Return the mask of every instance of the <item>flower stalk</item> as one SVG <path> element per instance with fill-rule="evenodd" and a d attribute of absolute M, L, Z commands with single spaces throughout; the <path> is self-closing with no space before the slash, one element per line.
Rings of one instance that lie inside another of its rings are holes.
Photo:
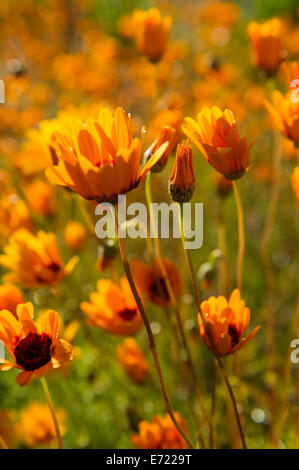
<path fill-rule="evenodd" d="M 42 386 L 49 408 L 53 421 L 57 438 L 58 444 L 59 449 L 63 449 L 63 446 L 62 439 L 57 418 L 52 398 L 45 378 L 44 376 L 40 378 Z"/>

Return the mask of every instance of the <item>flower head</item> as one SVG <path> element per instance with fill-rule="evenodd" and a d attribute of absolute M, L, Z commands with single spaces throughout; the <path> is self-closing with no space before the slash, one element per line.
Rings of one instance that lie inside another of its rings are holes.
<path fill-rule="evenodd" d="M 27 200 L 29 206 L 32 210 L 38 214 L 43 215 L 51 215 L 54 213 L 55 205 L 55 201 L 54 188 L 50 185 L 48 181 L 37 179 L 25 185 L 24 190 L 25 196 Z"/>
<path fill-rule="evenodd" d="M 96 326 L 114 334 L 124 336 L 134 334 L 141 329 L 143 323 L 142 318 L 139 312 L 129 285 L 127 279 L 123 277 L 119 285 L 107 279 L 102 279 L 97 282 L 97 291 L 90 294 L 90 302 L 81 302 L 81 308 L 87 316 L 88 322 L 92 325 Z"/>
<path fill-rule="evenodd" d="M 169 180 L 169 192 L 171 197 L 174 201 L 182 203 L 190 201 L 193 195 L 194 190 L 195 186 L 195 180 L 193 167 L 192 154 L 192 149 L 187 139 L 186 141 L 178 145 L 177 148 L 176 156 L 173 170 Z"/>
<path fill-rule="evenodd" d="M 293 99 L 293 95 L 294 91 L 289 91 L 286 95 L 282 95 L 281 91 L 275 90 L 272 95 L 273 105 L 265 99 L 265 105 L 272 119 L 275 124 L 285 136 L 292 140 L 297 147 L 299 144 L 299 99 Z"/>
<path fill-rule="evenodd" d="M 256 22 L 251 22 L 248 27 L 248 33 L 251 39 L 253 60 L 254 64 L 259 68 L 265 70 L 268 74 L 273 74 L 276 70 L 284 57 L 281 39 L 281 24 L 280 20 L 276 18 L 273 18 L 260 25 Z"/>
<path fill-rule="evenodd" d="M 21 410 L 20 420 L 18 424 L 20 437 L 28 447 L 33 447 L 37 445 L 51 445 L 56 436 L 54 424 L 47 404 L 33 401 L 25 408 Z M 56 415 L 60 430 L 62 436 L 65 434 L 66 430 L 64 423 L 65 422 L 66 414 L 63 409 L 56 410 Z"/>
<path fill-rule="evenodd" d="M 166 49 L 170 29 L 172 22 L 171 17 L 167 16 L 163 18 L 158 8 L 152 8 L 147 11 L 135 10 L 132 19 L 132 26 L 134 29 L 134 33 L 138 50 L 153 60 L 159 60 Z"/>
<path fill-rule="evenodd" d="M 206 333 L 200 314 L 198 314 L 198 320 L 200 333 L 205 343 L 209 349 L 214 350 L 220 355 L 225 355 L 233 353 L 245 346 L 256 334 L 260 328 L 258 325 L 250 334 L 243 338 L 243 336 L 249 324 L 250 318 L 250 309 L 246 307 L 244 302 L 240 297 L 240 291 L 236 288 L 232 293 L 228 301 L 224 296 L 212 297 L 201 303 L 201 307 L 202 313 L 205 319 L 209 334 Z M 209 337 L 213 340 L 213 345 L 211 345 Z"/>
<path fill-rule="evenodd" d="M 40 379 L 48 370 L 59 368 L 63 363 L 72 359 L 72 347 L 68 342 L 61 338 L 61 320 L 59 314 L 53 310 L 49 310 L 44 313 L 36 323 L 33 320 L 33 306 L 31 302 L 23 304 L 19 304 L 17 308 L 17 319 L 9 310 L 2 310 L 0 313 L 0 338 L 4 343 L 13 361 L 5 360 L 0 361 L 0 370 L 8 370 L 16 368 L 22 371 L 17 378 L 18 384 L 22 386 L 28 384 L 35 374 Z"/>
<path fill-rule="evenodd" d="M 4 254 L 0 256 L 0 264 L 11 271 L 4 276 L 4 280 L 20 283 L 27 287 L 37 287 L 56 284 L 70 274 L 78 260 L 78 257 L 73 257 L 65 266 L 62 261 L 58 248 L 55 234 L 39 231 L 36 236 L 25 229 L 20 229 L 10 237 L 9 242 L 4 248 Z"/>
<path fill-rule="evenodd" d="M 164 125 L 160 130 L 159 136 L 147 150 L 144 154 L 145 161 L 148 161 L 155 152 L 160 146 L 166 142 L 169 142 L 168 148 L 158 162 L 152 167 L 151 172 L 161 172 L 165 166 L 167 162 L 175 144 L 176 138 L 176 131 L 172 126 Z"/>
<path fill-rule="evenodd" d="M 119 194 L 123 194 L 137 187 L 140 182 L 151 168 L 156 164 L 163 155 L 168 146 L 168 142 L 164 143 L 152 156 L 145 166 L 140 170 L 142 140 L 133 137 L 132 128 L 130 119 L 122 108 L 117 108 L 113 114 L 107 109 L 102 109 L 99 114 L 98 119 L 88 119 L 85 124 L 77 118 L 71 119 L 68 128 L 55 133 L 53 138 L 55 148 L 50 165 L 46 173 L 51 182 L 67 187 L 88 200 L 115 202 Z"/>
<path fill-rule="evenodd" d="M 119 362 L 132 380 L 138 383 L 142 383 L 145 379 L 148 372 L 148 366 L 143 354 L 141 350 L 136 342 L 134 338 L 130 337 L 124 340 L 124 342 L 119 345 L 117 349 L 117 354 Z"/>
<path fill-rule="evenodd" d="M 132 436 L 131 440 L 134 446 L 140 449 L 186 449 L 187 445 L 168 415 L 164 416 L 156 415 L 151 422 L 145 421 L 141 421 L 138 426 L 139 430 L 139 433 Z M 185 422 L 178 412 L 174 412 L 176 419 L 182 428 L 187 432 L 187 427 Z"/>
<path fill-rule="evenodd" d="M 138 289 L 141 295 L 145 295 L 148 301 L 160 306 L 164 306 L 170 304 L 170 299 L 165 280 L 161 271 L 161 269 L 157 260 L 155 260 L 153 266 L 140 261 L 134 258 L 131 262 L 132 271 Z M 182 286 L 180 274 L 175 264 L 170 260 L 166 258 L 163 258 L 163 263 L 175 297 L 178 298 L 181 292 Z"/>
<path fill-rule="evenodd" d="M 246 171 L 249 166 L 249 152 L 254 142 L 248 143 L 247 137 L 241 138 L 238 131 L 233 113 L 227 109 L 223 111 L 219 108 L 215 106 L 211 108 L 205 107 L 198 113 L 196 121 L 189 117 L 185 117 L 185 122 L 182 126 L 183 131 L 200 150 L 211 165 L 220 173 L 228 179 L 232 180 L 240 178 Z"/>
<path fill-rule="evenodd" d="M 81 249 L 85 242 L 87 238 L 87 233 L 86 229 L 83 224 L 80 223 L 74 220 L 72 220 L 67 223 L 65 228 L 64 231 L 64 237 L 66 245 L 72 250 L 76 251 Z"/>

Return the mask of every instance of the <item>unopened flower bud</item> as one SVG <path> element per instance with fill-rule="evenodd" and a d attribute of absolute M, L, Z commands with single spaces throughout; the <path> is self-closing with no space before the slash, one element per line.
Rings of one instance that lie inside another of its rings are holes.
<path fill-rule="evenodd" d="M 182 203 L 190 201 L 193 195 L 194 190 L 195 186 L 195 181 L 192 158 L 192 149 L 190 145 L 188 140 L 187 140 L 177 146 L 177 151 L 173 171 L 170 178 L 169 183 L 169 192 L 172 199 L 176 202 Z"/>

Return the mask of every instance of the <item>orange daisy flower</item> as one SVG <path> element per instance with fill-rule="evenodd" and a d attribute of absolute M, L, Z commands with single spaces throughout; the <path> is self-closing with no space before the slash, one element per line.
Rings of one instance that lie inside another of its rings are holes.
<path fill-rule="evenodd" d="M 262 24 L 258 24 L 257 22 L 251 22 L 248 27 L 248 33 L 250 37 L 252 46 L 253 63 L 259 68 L 265 70 L 268 74 L 273 74 L 276 70 L 284 57 L 281 39 L 281 23 L 279 19 L 274 18 Z"/>
<path fill-rule="evenodd" d="M 267 109 L 273 121 L 283 134 L 294 142 L 295 145 L 299 146 L 299 100 L 293 100 L 292 97 L 295 90 L 290 90 L 285 96 L 279 91 L 275 90 L 272 94 L 272 98 L 273 104 L 272 104 L 266 100 L 264 102 Z"/>
<path fill-rule="evenodd" d="M 120 286 L 108 279 L 102 279 L 97 282 L 97 291 L 90 294 L 90 302 L 81 302 L 81 308 L 87 316 L 87 320 L 91 325 L 96 326 L 117 335 L 125 336 L 134 334 L 141 329 L 143 322 L 127 280 L 124 276 L 120 282 Z"/>
<path fill-rule="evenodd" d="M 258 325 L 250 334 L 243 338 L 243 336 L 250 322 L 250 309 L 246 307 L 244 302 L 240 297 L 240 291 L 236 288 L 232 293 L 228 301 L 224 296 L 212 297 L 201 303 L 201 307 L 202 313 L 206 321 L 206 325 L 209 330 L 209 335 L 214 343 L 212 347 L 200 316 L 198 313 L 198 320 L 200 333 L 205 343 L 209 349 L 214 350 L 220 355 L 232 354 L 245 346 L 256 334 L 260 328 Z"/>
<path fill-rule="evenodd" d="M 158 162 L 152 167 L 151 171 L 157 173 L 162 171 L 166 164 L 170 156 L 175 144 L 177 131 L 172 127 L 167 125 L 162 127 L 160 131 L 159 136 L 147 150 L 144 154 L 145 161 L 148 161 L 155 152 L 160 146 L 166 142 L 169 142 L 168 148 Z"/>
<path fill-rule="evenodd" d="M 23 442 L 29 447 L 33 447 L 37 445 L 48 446 L 56 439 L 56 434 L 54 424 L 47 404 L 33 401 L 25 408 L 21 410 L 20 420 L 18 424 L 19 430 L 19 434 Z M 61 435 L 65 435 L 66 430 L 65 424 L 66 414 L 62 408 L 55 411 Z"/>
<path fill-rule="evenodd" d="M 66 245 L 72 250 L 77 251 L 81 249 L 85 242 L 87 238 L 87 231 L 84 225 L 74 220 L 72 220 L 67 223 L 65 228 L 64 231 L 64 237 Z"/>
<path fill-rule="evenodd" d="M 192 149 L 190 145 L 188 139 L 186 141 L 178 145 L 177 148 L 176 156 L 173 170 L 169 180 L 169 192 L 171 197 L 174 201 L 182 203 L 190 201 L 193 195 L 194 190 L 195 186 L 195 180 L 193 167 L 192 154 Z"/>
<path fill-rule="evenodd" d="M 33 304 L 29 302 L 24 304 L 19 304 L 17 308 L 17 319 L 9 310 L 2 310 L 0 313 L 0 338 L 4 343 L 13 361 L 5 360 L 1 360 L 0 365 L 0 370 L 4 371 L 16 368 L 22 371 L 17 377 L 17 381 L 20 386 L 27 385 L 35 374 L 40 379 L 48 370 L 58 368 L 64 363 L 72 359 L 72 345 L 60 337 L 61 319 L 59 314 L 53 310 L 46 311 L 36 323 L 33 320 Z"/>
<path fill-rule="evenodd" d="M 117 202 L 117 196 L 125 193 L 137 187 L 150 169 L 160 160 L 168 146 L 168 141 L 159 147 L 140 171 L 142 139 L 134 138 L 130 119 L 122 108 L 117 108 L 113 114 L 107 109 L 102 109 L 99 114 L 98 119 L 88 119 L 85 124 L 77 118 L 70 121 L 68 131 L 64 133 L 63 130 L 56 132 L 52 138 L 55 142 L 55 149 L 50 166 L 45 172 L 51 182 L 67 187 L 86 199 L 91 200 Z"/>
<path fill-rule="evenodd" d="M 248 143 L 247 137 L 240 138 L 233 112 L 227 109 L 223 111 L 219 108 L 215 106 L 211 108 L 205 107 L 198 113 L 196 121 L 189 117 L 185 117 L 185 122 L 182 126 L 183 131 L 200 150 L 211 165 L 220 173 L 228 179 L 232 180 L 240 178 L 246 171 L 249 166 L 249 152 L 254 142 Z"/>
<path fill-rule="evenodd" d="M 117 356 L 120 363 L 130 378 L 134 381 L 138 383 L 142 383 L 145 379 L 148 372 L 148 366 L 143 354 L 141 350 L 133 337 L 129 337 L 121 344 L 117 348 Z"/>
<path fill-rule="evenodd" d="M 132 23 L 133 30 L 135 33 L 136 41 L 138 49 L 152 60 L 159 60 L 166 49 L 169 33 L 171 27 L 172 21 L 171 17 L 167 16 L 163 18 L 158 8 L 152 8 L 147 11 L 136 10 L 133 12 Z"/>
<path fill-rule="evenodd" d="M 139 430 L 139 433 L 131 436 L 131 440 L 134 446 L 140 449 L 184 449 L 188 448 L 186 443 L 174 425 L 169 415 L 164 416 L 156 415 L 151 422 L 145 421 L 141 421 L 138 426 Z M 182 428 L 187 432 L 187 427 L 185 422 L 178 412 L 174 412 L 176 419 Z"/>
<path fill-rule="evenodd" d="M 165 281 L 163 278 L 159 264 L 156 259 L 153 266 L 137 260 L 131 260 L 131 266 L 135 282 L 141 294 L 145 295 L 148 301 L 161 306 L 170 304 L 170 300 Z M 163 258 L 163 262 L 175 296 L 178 299 L 182 289 L 181 276 L 175 264 L 170 260 L 166 258 Z"/>
<path fill-rule="evenodd" d="M 25 286 L 31 288 L 56 284 L 69 275 L 78 261 L 78 257 L 73 257 L 64 267 L 58 248 L 55 234 L 39 231 L 36 236 L 25 229 L 20 229 L 10 237 L 9 242 L 4 249 L 4 254 L 0 256 L 0 264 L 11 271 L 4 276 L 4 280 L 15 282 L 19 282 Z"/>

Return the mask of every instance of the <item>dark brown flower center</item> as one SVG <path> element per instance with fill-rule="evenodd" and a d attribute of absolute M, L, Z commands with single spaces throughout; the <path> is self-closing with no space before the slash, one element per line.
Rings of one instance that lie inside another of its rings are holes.
<path fill-rule="evenodd" d="M 119 312 L 119 316 L 124 320 L 126 321 L 130 321 L 133 320 L 137 312 L 137 310 L 135 309 L 131 309 L 128 308 L 124 309 Z"/>
<path fill-rule="evenodd" d="M 157 278 L 152 284 L 150 288 L 150 295 L 153 302 L 162 303 L 166 303 L 170 300 L 166 284 L 163 278 Z"/>
<path fill-rule="evenodd" d="M 51 359 L 51 349 L 52 341 L 50 337 L 46 334 L 39 334 L 30 332 L 25 338 L 20 340 L 14 349 L 14 353 L 16 361 L 16 363 L 28 371 L 32 371 L 37 369 L 47 364 Z"/>
<path fill-rule="evenodd" d="M 233 325 L 229 325 L 228 332 L 229 336 L 230 335 L 232 343 L 232 347 L 234 347 L 239 341 L 239 336 L 235 326 Z"/>

